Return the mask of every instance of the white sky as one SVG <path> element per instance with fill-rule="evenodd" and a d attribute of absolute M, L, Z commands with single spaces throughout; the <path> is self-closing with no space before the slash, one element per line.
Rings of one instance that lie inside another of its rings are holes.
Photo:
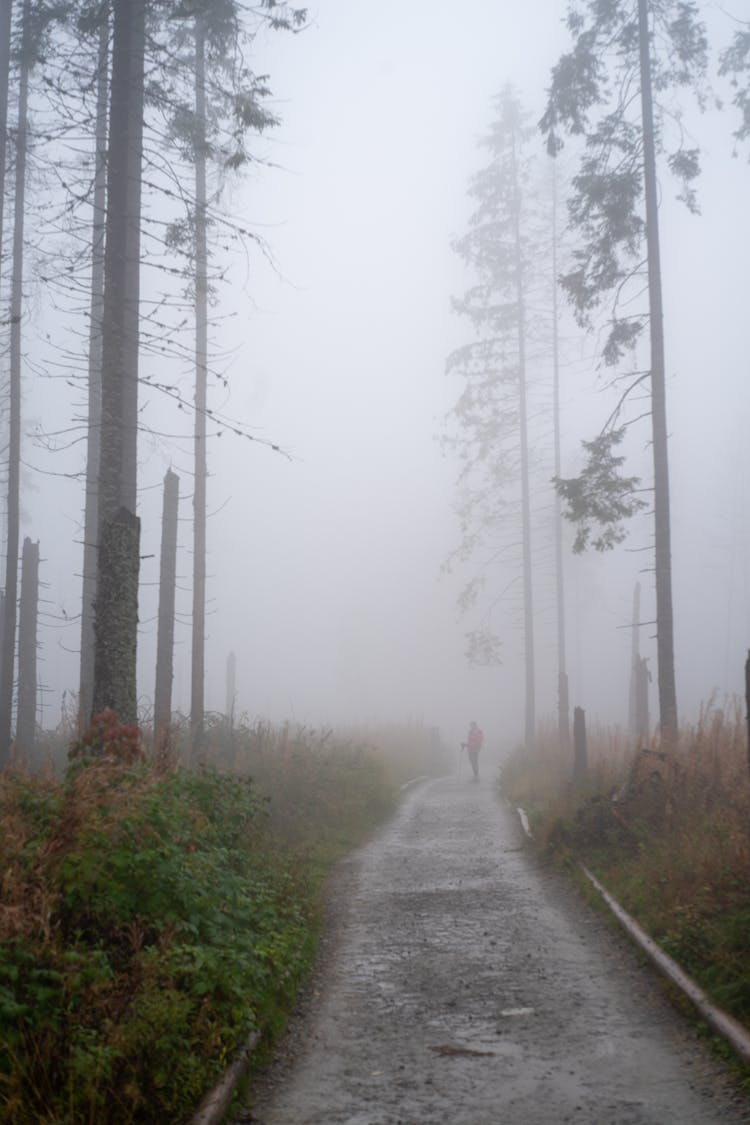
<path fill-rule="evenodd" d="M 459 538 L 452 510 L 456 467 L 441 457 L 436 437 L 459 388 L 443 375 L 446 355 L 466 334 L 448 308 L 463 279 L 449 240 L 466 229 L 468 178 L 484 160 L 475 143 L 488 124 L 491 98 L 510 80 L 535 115 L 540 113 L 551 66 L 567 44 L 561 3 L 427 2 L 320 0 L 304 34 L 259 40 L 256 70 L 269 73 L 282 123 L 261 149 L 279 167 L 258 169 L 231 193 L 231 208 L 265 234 L 278 272 L 257 255 L 237 269 L 221 308 L 236 314 L 213 331 L 218 347 L 231 353 L 229 398 L 215 390 L 214 405 L 292 453 L 292 461 L 227 435 L 211 446 L 207 705 L 224 709 L 226 656 L 236 652 L 239 711 L 314 724 L 422 717 L 456 740 L 473 717 L 497 745 L 515 739 L 522 725 L 522 662 L 519 630 L 507 627 L 502 667 L 472 671 L 466 666 L 464 634 L 474 621 L 459 618 L 454 601 L 466 575 L 440 576 L 441 565 Z M 750 169 L 745 154 L 731 159 L 734 116 L 728 110 L 706 114 L 695 126 L 705 147 L 700 219 L 686 215 L 665 182 L 663 223 L 674 527 L 675 610 L 679 709 L 690 716 L 711 693 L 739 692 L 750 633 L 750 531 L 747 319 Z M 591 719 L 626 720 L 632 584 L 640 577 L 650 603 L 649 555 L 621 549 L 609 558 L 567 559 L 570 701 L 584 706 Z M 160 501 L 159 484 L 170 462 L 182 476 L 181 611 L 189 610 L 189 444 L 145 439 L 141 444 L 144 558 L 140 694 L 152 696 Z M 73 484 L 54 497 L 48 478 L 28 476 L 23 533 L 41 539 L 50 613 L 77 613 L 80 561 L 69 549 L 83 500 Z M 589 392 L 590 376 L 576 368 L 563 375 L 564 471 L 575 466 L 580 438 L 592 437 L 608 412 L 606 395 Z M 78 629 L 44 629 L 45 726 L 56 721 L 62 688 L 76 686 Z M 539 716 L 554 714 L 556 668 L 552 622 L 544 596 L 539 598 Z M 189 629 L 185 619 L 177 633 L 175 707 L 189 708 Z M 27 393 L 28 415 L 45 415 L 33 386 Z M 730 26 L 712 6 L 709 17 L 724 41 Z M 648 546 L 648 526 L 626 546 Z M 156 424 L 158 405 L 148 393 L 148 419 Z M 644 637 L 643 650 L 655 662 L 654 642 Z"/>

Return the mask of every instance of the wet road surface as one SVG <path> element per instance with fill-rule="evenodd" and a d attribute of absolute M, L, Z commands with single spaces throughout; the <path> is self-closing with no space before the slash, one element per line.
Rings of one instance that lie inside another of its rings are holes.
<path fill-rule="evenodd" d="M 737 1125 L 750 1121 L 749 1100 L 737 1095 L 688 1022 L 667 1002 L 656 976 L 627 942 L 579 899 L 575 890 L 558 874 L 545 870 L 527 846 L 515 813 L 499 801 L 489 780 L 477 784 L 454 777 L 423 783 L 410 792 L 393 820 L 367 845 L 341 864 L 332 884 L 329 925 L 320 968 L 274 1064 L 258 1084 L 248 1109 L 234 1120 L 272 1125 L 403 1125 Z"/>

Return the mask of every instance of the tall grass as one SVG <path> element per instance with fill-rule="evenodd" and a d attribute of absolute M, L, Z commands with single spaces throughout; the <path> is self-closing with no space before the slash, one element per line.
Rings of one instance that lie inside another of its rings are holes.
<path fill-rule="evenodd" d="M 98 732 L 83 740 L 84 754 L 62 771 L 12 769 L 0 774 L 0 1119 L 10 1125 L 105 1125 L 186 1120 L 228 1059 L 253 1028 L 272 1035 L 279 1030 L 313 954 L 321 879 L 333 860 L 364 837 L 395 805 L 399 777 L 424 759 L 427 732 L 402 733 L 398 769 L 390 762 L 400 738 L 391 731 L 382 734 L 387 750 L 377 751 L 378 732 L 369 738 L 259 723 L 234 727 L 217 720 L 209 724 L 204 761 L 185 768 L 176 751 L 143 760 L 134 730 L 109 726 L 103 748 Z"/>
<path fill-rule="evenodd" d="M 745 719 L 738 701 L 721 708 L 712 703 L 703 709 L 697 722 L 682 729 L 678 746 L 669 752 L 655 744 L 650 754 L 624 753 L 625 740 L 617 733 L 595 731 L 589 734 L 590 769 L 579 785 L 572 782 L 572 762 L 552 748 L 551 740 L 533 758 L 517 752 L 502 775 L 502 787 L 510 799 L 530 810 L 535 835 L 548 854 L 584 860 L 660 944 L 686 968 L 720 1004 L 750 1025 L 750 780 Z"/>

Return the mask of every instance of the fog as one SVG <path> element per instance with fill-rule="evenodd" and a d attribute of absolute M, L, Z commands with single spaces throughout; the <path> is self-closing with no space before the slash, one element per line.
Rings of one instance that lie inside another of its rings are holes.
<path fill-rule="evenodd" d="M 225 710 L 227 655 L 237 654 L 237 712 L 312 725 L 422 720 L 456 741 L 475 717 L 493 745 L 511 744 L 521 732 L 523 715 L 523 638 L 517 611 L 497 616 L 503 663 L 490 669 L 468 667 L 465 635 L 477 618 L 460 614 L 455 601 L 477 561 L 443 574 L 443 565 L 460 540 L 454 504 L 457 465 L 442 455 L 438 438 L 461 387 L 444 373 L 447 354 L 467 336 L 449 306 L 466 281 L 450 241 L 467 229 L 469 176 L 483 164 L 477 143 L 491 120 L 491 99 L 511 81 L 536 119 L 542 111 L 551 66 L 568 43 L 558 0 L 520 6 L 468 0 L 462 5 L 385 1 L 373 6 L 324 0 L 311 6 L 309 25 L 300 35 L 259 36 L 254 68 L 269 75 L 281 124 L 254 146 L 261 162 L 227 190 L 223 205 L 266 240 L 268 255 L 253 246 L 227 260 L 228 283 L 220 289 L 211 332 L 217 373 L 209 392 L 212 409 L 250 429 L 258 443 L 225 431 L 209 442 L 209 526 L 206 706 Z M 711 107 L 688 120 L 704 151 L 699 216 L 688 215 L 664 180 L 662 216 L 678 703 L 682 717 L 694 717 L 702 701 L 740 691 L 750 631 L 750 470 L 747 320 L 750 167 L 746 150 L 733 157 L 734 110 Z M 650 525 L 645 517 L 623 546 L 604 556 L 565 557 L 571 702 L 584 706 L 591 721 L 626 722 L 632 597 L 635 580 L 643 583 L 644 619 L 653 618 Z M 22 535 L 40 539 L 45 602 L 40 639 L 43 725 L 56 724 L 64 690 L 76 691 L 82 483 L 53 477 L 61 460 L 26 437 Z M 142 422 L 159 436 L 143 435 L 140 447 L 142 574 L 139 692 L 145 708 L 153 695 L 162 476 L 170 465 L 181 475 L 180 583 L 173 706 L 189 710 L 191 527 L 190 424 L 154 391 L 143 389 Z M 593 437 L 608 415 L 612 398 L 594 369 L 591 340 L 570 340 L 562 376 L 563 473 L 580 467 L 580 439 Z M 555 714 L 557 665 L 549 540 L 543 550 L 537 606 L 538 716 Z M 26 380 L 23 425 L 51 430 L 81 411 L 66 383 Z M 55 314 L 40 297 L 26 335 L 26 352 L 41 354 Z M 715 49 L 727 43 L 733 26 L 713 4 L 705 10 Z M 628 447 L 634 471 L 650 477 L 646 430 L 640 430 Z M 640 642 L 655 674 L 653 629 Z M 159 373 L 150 354 L 141 360 L 144 373 Z M 66 454 L 80 467 L 81 445 Z"/>

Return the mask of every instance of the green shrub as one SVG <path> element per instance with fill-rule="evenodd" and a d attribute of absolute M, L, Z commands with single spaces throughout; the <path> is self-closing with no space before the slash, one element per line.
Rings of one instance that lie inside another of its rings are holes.
<path fill-rule="evenodd" d="M 435 758 L 429 729 L 418 726 L 369 732 L 372 737 L 263 724 L 233 726 L 221 720 L 208 721 L 204 768 L 185 769 L 164 758 L 144 760 L 141 732 L 104 713 L 78 741 L 64 774 L 7 772 L 0 777 L 0 1118 L 12 1125 L 122 1125 L 126 1123 L 186 1120 L 248 1033 L 257 1028 L 267 1035 L 280 1031 L 311 957 L 318 925 L 321 883 L 333 860 L 362 840 L 394 807 L 398 784 Z M 49 743 L 49 758 L 59 763 L 66 758 L 60 747 Z"/>
<path fill-rule="evenodd" d="M 290 876 L 262 844 L 266 808 L 249 779 L 225 777 L 211 770 L 161 772 L 104 758 L 75 766 L 56 787 L 8 774 L 1 781 L 4 826 L 1 861 L 14 893 L 4 900 L 0 921 L 0 1107 L 7 1122 L 179 1120 L 193 1109 L 203 1091 L 252 1028 L 264 1025 L 304 972 L 311 948 L 306 904 L 290 889 Z"/>

